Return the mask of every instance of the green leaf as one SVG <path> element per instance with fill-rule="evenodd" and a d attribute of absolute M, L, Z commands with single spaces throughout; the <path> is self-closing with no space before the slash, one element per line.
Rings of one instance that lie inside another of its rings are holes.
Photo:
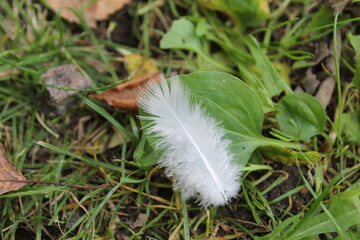
<path fill-rule="evenodd" d="M 265 112 L 269 112 L 274 110 L 274 104 L 271 98 L 278 95 L 285 90 L 288 92 L 292 92 L 292 91 L 286 82 L 281 76 L 279 71 L 271 61 L 260 46 L 259 42 L 251 35 L 248 35 L 245 40 L 246 45 L 249 49 L 253 58 L 255 61 L 255 65 L 251 65 L 248 63 L 238 63 L 237 66 L 239 68 L 241 76 L 247 84 L 251 86 L 251 88 L 255 90 L 260 98 L 262 104 Z"/>
<path fill-rule="evenodd" d="M 331 198 L 329 207 L 326 213 L 318 213 L 318 209 L 323 209 L 319 206 L 312 211 L 313 205 L 308 212 L 304 215 L 300 213 L 285 220 L 275 227 L 272 232 L 262 237 L 255 237 L 255 240 L 269 240 L 276 239 L 283 240 L 294 239 L 298 240 L 319 239 L 318 234 L 327 233 L 338 232 L 338 236 L 337 240 L 350 239 L 360 239 L 351 237 L 355 235 L 359 235 L 358 232 L 349 234 L 347 233 L 355 231 L 351 227 L 356 227 L 360 224 L 360 219 L 359 215 L 360 211 L 359 207 L 360 203 L 359 194 L 360 196 L 360 179 L 355 184 L 351 185 L 347 190 L 336 195 Z M 342 174 L 341 173 L 335 178 L 339 178 L 331 181 L 324 191 L 330 190 L 331 187 L 339 180 Z M 317 197 L 318 198 L 314 204 L 320 200 L 325 196 L 324 192 Z M 293 231 L 294 227 L 297 230 L 289 236 L 289 232 Z M 314 212 L 314 213 L 306 217 L 310 212 Z M 300 223 L 305 220 L 303 224 Z"/>
<path fill-rule="evenodd" d="M 302 140 L 308 140 L 314 135 L 322 133 L 325 126 L 326 118 L 326 114 L 324 109 L 320 102 L 314 97 L 308 94 L 304 93 L 294 93 L 286 96 L 281 99 L 278 104 L 279 109 L 283 111 L 283 113 L 277 114 L 276 118 L 279 124 L 280 129 L 282 132 L 295 139 Z"/>
<path fill-rule="evenodd" d="M 214 10 L 222 11 L 231 16 L 232 19 L 239 21 L 242 26 L 253 26 L 261 23 L 267 18 L 269 14 L 268 1 L 266 0 L 199 0 L 200 4 L 207 8 Z"/>
<path fill-rule="evenodd" d="M 246 44 L 250 51 L 256 62 L 256 66 L 258 70 L 260 77 L 260 81 L 256 83 L 258 87 L 263 89 L 270 97 L 278 95 L 284 90 L 287 89 L 291 92 L 291 90 L 284 80 L 281 77 L 278 71 L 260 46 L 259 42 L 255 38 L 254 36 L 250 35 L 246 38 Z"/>
<path fill-rule="evenodd" d="M 351 113 L 347 113 L 341 114 L 341 118 L 336 119 L 334 123 L 334 128 L 337 134 L 340 135 L 344 133 L 348 141 L 356 144 L 360 144 L 360 134 L 359 136 L 360 128 L 360 124 L 359 120 L 360 114 L 360 110 L 356 110 L 358 111 Z M 339 119 L 341 119 L 341 128 L 338 127 L 339 121 Z M 342 132 L 340 134 L 337 130 L 342 128 Z"/>
<path fill-rule="evenodd" d="M 264 138 L 261 133 L 262 129 L 264 111 L 257 95 L 249 86 L 239 79 L 229 74 L 217 72 L 202 72 L 185 75 L 181 75 L 180 78 L 189 88 L 195 102 L 200 102 L 202 106 L 206 109 L 206 113 L 220 122 L 226 131 L 226 137 L 232 141 L 231 149 L 240 165 L 245 165 L 253 151 L 259 146 L 271 144 L 271 139 Z"/>
<path fill-rule="evenodd" d="M 311 220 L 306 223 L 299 228 L 292 237 L 295 239 L 300 239 L 314 235 L 323 233 L 338 232 L 337 226 L 344 232 L 350 227 L 360 223 L 360 201 L 359 197 L 360 191 L 360 187 L 355 190 L 347 190 L 332 197 L 331 202 L 329 209 L 330 217 L 328 213 L 322 213 L 315 216 L 311 218 Z M 334 220 L 338 226 L 333 225 Z M 341 238 L 344 239 L 349 239 L 347 238 Z"/>
<path fill-rule="evenodd" d="M 360 90 L 360 35 L 355 36 L 350 33 L 347 36 L 351 44 L 355 51 L 356 57 L 356 70 L 353 82 L 356 87 L 356 88 Z"/>
<path fill-rule="evenodd" d="M 330 8 L 324 5 L 313 15 L 312 19 L 305 28 L 303 32 L 305 33 L 313 31 L 312 33 L 313 35 L 317 35 L 321 33 L 326 31 L 326 29 L 323 29 L 314 31 L 315 28 L 321 27 L 328 24 L 332 24 L 333 22 L 333 10 Z"/>
<path fill-rule="evenodd" d="M 136 163 L 139 163 L 141 167 L 146 168 L 150 167 L 156 164 L 158 160 L 159 160 L 161 156 L 161 152 L 157 151 L 154 151 L 153 146 L 152 148 L 148 140 L 152 140 L 145 135 L 143 135 L 134 153 L 134 158 L 136 159 Z M 141 122 L 143 127 L 145 125 L 143 121 L 143 119 Z"/>
<path fill-rule="evenodd" d="M 200 37 L 204 35 L 205 35 L 206 31 L 207 33 L 208 28 L 208 24 L 205 19 L 206 18 L 199 18 L 199 22 L 198 20 L 195 30 L 196 36 Z"/>
<path fill-rule="evenodd" d="M 208 52 L 203 49 L 205 49 L 202 45 L 200 40 L 197 36 L 197 34 L 205 34 L 204 29 L 199 28 L 196 30 L 192 22 L 182 17 L 181 19 L 174 21 L 169 31 L 164 36 L 160 42 L 160 47 L 163 49 L 184 49 L 196 52 L 200 57 L 213 65 L 220 70 L 232 73 L 235 71 L 227 66 L 220 63 L 212 58 L 212 57 Z"/>
<path fill-rule="evenodd" d="M 193 51 L 199 54 L 203 53 L 202 52 L 202 46 L 200 40 L 196 35 L 194 26 L 192 22 L 184 18 L 174 21 L 168 33 L 166 33 L 160 42 L 160 48 L 165 49 L 184 49 Z"/>

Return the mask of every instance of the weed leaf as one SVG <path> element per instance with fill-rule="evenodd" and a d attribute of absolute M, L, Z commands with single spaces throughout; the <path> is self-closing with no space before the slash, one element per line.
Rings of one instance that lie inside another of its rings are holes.
<path fill-rule="evenodd" d="M 356 88 L 360 90 L 360 35 L 355 36 L 350 33 L 347 36 L 351 44 L 355 51 L 356 57 L 356 69 L 355 76 L 353 80 L 353 82 L 356 87 Z"/>
<path fill-rule="evenodd" d="M 193 51 L 199 54 L 203 53 L 202 52 L 202 46 L 200 40 L 196 35 L 195 30 L 193 23 L 188 20 L 184 18 L 174 21 L 170 30 L 162 39 L 160 42 L 160 47 L 163 49 L 184 49 Z"/>
<path fill-rule="evenodd" d="M 320 102 L 314 97 L 308 94 L 304 93 L 293 93 L 295 94 L 288 95 L 284 97 L 279 101 L 278 106 L 283 112 L 279 114 L 277 114 L 276 118 L 279 124 L 281 131 L 295 139 L 300 140 L 308 140 L 314 135 L 322 133 L 325 126 L 326 116 L 325 111 Z"/>
<path fill-rule="evenodd" d="M 262 106 L 257 95 L 249 86 L 239 79 L 228 74 L 217 72 L 204 72 L 185 75 L 179 76 L 189 88 L 195 101 L 200 102 L 209 114 L 224 126 L 227 136 L 232 142 L 231 150 L 236 155 L 235 159 L 242 165 L 245 165 L 253 151 L 259 146 L 264 144 L 264 138 L 261 134 L 263 119 L 263 111 Z"/>

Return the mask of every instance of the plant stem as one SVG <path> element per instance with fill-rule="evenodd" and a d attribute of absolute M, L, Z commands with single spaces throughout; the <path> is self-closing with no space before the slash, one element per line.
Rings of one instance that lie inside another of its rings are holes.
<path fill-rule="evenodd" d="M 93 190 L 110 186 L 110 184 L 103 184 L 95 187 L 87 186 L 72 185 L 68 185 L 63 183 L 59 183 L 47 181 L 40 181 L 22 180 L 0 180 L 0 182 L 12 182 L 25 183 L 29 184 L 30 183 L 37 183 L 48 184 L 60 186 L 64 186 L 72 188 L 83 189 L 88 189 Z"/>

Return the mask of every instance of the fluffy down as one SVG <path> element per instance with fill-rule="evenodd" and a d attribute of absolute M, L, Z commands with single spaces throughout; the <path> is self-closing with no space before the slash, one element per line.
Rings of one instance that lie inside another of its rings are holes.
<path fill-rule="evenodd" d="M 180 191 L 186 199 L 194 197 L 198 194 L 200 203 L 205 207 L 209 205 L 217 206 L 226 204 L 230 198 L 235 197 L 240 188 L 240 168 L 233 163 L 233 156 L 230 152 L 229 148 L 230 142 L 224 138 L 225 133 L 218 122 L 206 113 L 200 105 L 190 101 L 190 95 L 188 89 L 184 87 L 179 78 L 175 75 L 168 82 L 163 75 L 159 81 L 151 81 L 139 95 L 138 99 L 139 107 L 152 116 L 140 116 L 144 119 L 151 120 L 151 124 L 145 127 L 147 134 L 153 134 L 159 138 L 155 146 L 161 149 L 165 152 L 159 162 L 161 166 L 165 167 L 167 176 L 174 178 L 174 188 Z"/>

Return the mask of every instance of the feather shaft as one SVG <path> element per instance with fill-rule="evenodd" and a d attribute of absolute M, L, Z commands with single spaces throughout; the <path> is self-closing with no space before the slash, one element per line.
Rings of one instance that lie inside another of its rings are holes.
<path fill-rule="evenodd" d="M 206 167 L 206 168 L 211 176 L 211 178 L 214 182 L 215 184 L 218 188 L 225 201 L 228 201 L 228 199 L 225 193 L 225 189 L 223 188 L 223 184 L 224 185 L 219 177 L 214 170 L 210 165 L 207 160 L 205 155 L 203 153 L 199 147 L 197 142 L 194 139 L 191 134 L 184 126 L 178 118 L 173 110 L 174 109 L 169 109 L 178 122 L 179 124 L 183 129 L 186 134 L 189 138 L 191 142 L 194 146 L 201 158 L 202 162 Z"/>

